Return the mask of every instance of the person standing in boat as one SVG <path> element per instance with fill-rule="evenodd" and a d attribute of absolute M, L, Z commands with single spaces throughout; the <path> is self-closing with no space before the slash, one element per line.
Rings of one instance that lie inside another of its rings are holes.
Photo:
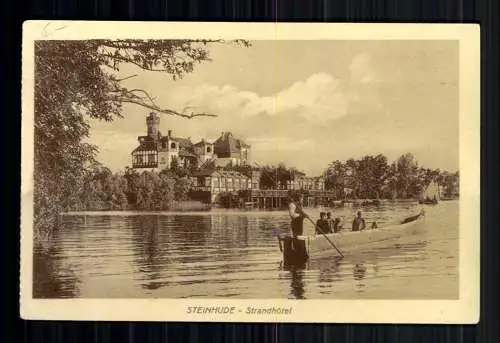
<path fill-rule="evenodd" d="M 361 217 L 363 216 L 362 215 L 361 211 L 358 211 L 357 213 L 357 217 L 354 218 L 352 225 L 352 231 L 361 231 L 365 229 L 366 227 L 365 219 Z"/>
<path fill-rule="evenodd" d="M 291 220 L 291 227 L 292 235 L 294 238 L 303 234 L 303 223 L 304 219 L 308 218 L 308 215 L 303 212 L 302 201 L 302 195 L 297 195 L 293 197 L 289 197 L 289 202 L 288 209 Z"/>

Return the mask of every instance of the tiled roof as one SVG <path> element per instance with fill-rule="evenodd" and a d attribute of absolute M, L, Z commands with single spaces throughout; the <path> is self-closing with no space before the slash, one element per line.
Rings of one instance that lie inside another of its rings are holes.
<path fill-rule="evenodd" d="M 145 136 L 138 136 L 138 140 L 140 141 L 142 140 L 144 142 L 154 142 L 155 140 L 151 137 L 147 135 Z"/>
<path fill-rule="evenodd" d="M 175 137 L 171 137 L 171 139 L 176 141 L 178 142 L 180 147 L 183 148 L 188 148 L 192 147 L 193 143 L 189 140 L 191 139 Z"/>
<path fill-rule="evenodd" d="M 197 156 L 197 155 L 186 150 L 181 148 L 181 150 L 179 152 L 179 156 L 186 157 L 192 157 L 196 158 Z"/>
<path fill-rule="evenodd" d="M 153 142 L 146 141 L 146 142 L 141 143 L 138 147 L 133 150 L 132 153 L 142 151 L 146 151 L 157 150 L 157 145 Z"/>
<path fill-rule="evenodd" d="M 209 145 L 214 144 L 204 139 L 200 140 L 202 141 L 196 143 L 195 145 L 194 143 L 194 146 L 198 146 Z"/>
<path fill-rule="evenodd" d="M 231 132 L 224 132 L 215 142 L 214 152 L 220 157 L 229 157 L 233 153 L 238 153 L 241 148 L 249 148 L 250 146 L 241 140 L 234 138 Z"/>
<path fill-rule="evenodd" d="M 161 141 L 163 142 L 167 140 L 169 138 L 174 141 L 179 143 L 180 148 L 189 149 L 193 147 L 193 143 L 187 138 L 173 137 L 163 136 L 165 137 L 161 137 Z"/>

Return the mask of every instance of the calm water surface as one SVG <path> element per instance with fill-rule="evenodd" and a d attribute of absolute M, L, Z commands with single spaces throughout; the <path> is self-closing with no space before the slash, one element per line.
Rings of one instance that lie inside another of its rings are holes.
<path fill-rule="evenodd" d="M 169 298 L 200 297 L 334 299 L 378 298 L 389 299 L 454 299 L 458 297 L 458 202 L 443 202 L 438 205 L 426 207 L 426 229 L 419 235 L 398 239 L 348 254 L 341 261 L 334 253 L 314 259 L 302 270 L 284 270 L 280 264 L 281 256 L 272 228 L 288 226 L 287 212 L 213 212 L 181 214 L 165 213 L 92 213 L 64 216 L 65 229 L 57 233 L 50 249 L 39 249 L 34 256 L 34 296 L 48 298 L 80 297 L 85 298 Z M 413 203 L 400 203 L 362 209 L 369 225 L 375 219 L 379 225 L 388 224 L 420 210 L 421 206 Z M 334 216 L 343 216 L 350 222 L 357 208 L 332 209 Z M 316 218 L 321 209 L 310 209 L 311 217 Z"/>

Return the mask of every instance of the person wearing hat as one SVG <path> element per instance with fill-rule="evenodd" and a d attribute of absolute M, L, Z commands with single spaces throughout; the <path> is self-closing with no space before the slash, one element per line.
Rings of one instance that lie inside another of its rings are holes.
<path fill-rule="evenodd" d="M 289 203 L 288 207 L 289 215 L 291 219 L 291 226 L 292 236 L 295 237 L 299 236 L 303 234 L 303 222 L 305 218 L 308 218 L 308 215 L 303 212 L 302 205 L 302 196 L 300 195 L 289 196 Z"/>
<path fill-rule="evenodd" d="M 326 214 L 325 212 L 321 212 L 320 215 L 320 219 L 317 220 L 316 225 L 316 233 L 319 234 L 326 234 L 330 232 L 329 224 L 327 220 L 326 219 Z"/>
<path fill-rule="evenodd" d="M 357 217 L 354 218 L 352 225 L 352 231 L 361 231 L 365 229 L 366 228 L 366 224 L 365 220 L 362 216 L 361 210 L 357 212 Z"/>

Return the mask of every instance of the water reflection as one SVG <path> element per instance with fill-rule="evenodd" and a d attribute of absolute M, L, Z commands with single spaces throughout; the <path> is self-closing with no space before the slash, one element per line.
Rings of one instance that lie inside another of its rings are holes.
<path fill-rule="evenodd" d="M 318 282 L 326 285 L 330 285 L 334 280 L 334 278 L 339 276 L 339 274 L 341 263 L 341 257 L 334 257 L 336 258 L 322 260 L 319 265 L 319 269 Z"/>
<path fill-rule="evenodd" d="M 367 268 L 362 264 L 356 264 L 353 268 L 352 270 L 354 279 L 356 283 L 355 286 L 357 293 L 361 293 L 365 291 L 365 282 L 362 281 L 365 279 L 366 275 Z"/>
<path fill-rule="evenodd" d="M 132 245 L 135 257 L 136 255 L 135 264 L 137 265 L 142 287 L 149 290 L 157 289 L 167 284 L 157 280 L 162 280 L 162 266 L 169 264 L 167 252 L 168 248 L 168 236 L 161 233 L 161 225 L 159 217 L 151 217 L 145 216 L 143 217 L 135 217 L 131 218 L 132 226 L 134 232 L 132 236 Z"/>
<path fill-rule="evenodd" d="M 65 230 L 55 235 L 52 249 L 34 252 L 34 297 L 155 297 L 168 298 L 197 297 L 280 298 L 308 299 L 321 298 L 348 298 L 368 296 L 372 298 L 407 298 L 428 297 L 431 291 L 434 297 L 458 294 L 458 256 L 457 251 L 458 203 L 428 208 L 426 218 L 430 231 L 419 236 L 403 238 L 390 244 L 385 243 L 370 250 L 349 254 L 342 260 L 334 253 L 321 258 L 316 257 L 300 268 L 277 268 L 282 257 L 272 229 L 287 227 L 289 219 L 285 211 L 279 212 L 171 214 L 164 213 L 73 216 L 64 216 Z M 362 209 L 368 221 L 375 220 L 382 225 L 404 217 L 408 212 L 409 204 L 405 203 L 398 207 L 394 205 Z M 344 216 L 348 222 L 357 209 L 332 209 L 333 216 Z M 425 282 L 437 282 L 441 287 L 423 287 L 420 283 Z M 308 211 L 314 219 L 323 208 Z"/>
<path fill-rule="evenodd" d="M 162 217 L 162 230 L 168 232 L 172 231 L 172 239 L 176 240 L 180 240 L 203 246 L 211 236 L 212 226 L 211 218 L 207 216 L 198 216 L 176 215 L 171 217 Z"/>
<path fill-rule="evenodd" d="M 33 262 L 33 298 L 71 298 L 80 296 L 78 286 L 79 281 L 74 272 L 62 266 L 57 256 L 60 256 L 60 249 L 53 246 L 49 248 L 39 248 L 34 251 Z"/>
<path fill-rule="evenodd" d="M 305 299 L 305 290 L 304 273 L 304 269 L 302 268 L 291 268 L 290 271 L 290 285 L 291 289 L 290 294 L 291 295 L 296 299 Z"/>
<path fill-rule="evenodd" d="M 363 264 L 356 264 L 353 268 L 353 274 L 354 280 L 358 281 L 364 279 L 366 275 L 366 266 L 365 268 Z"/>

